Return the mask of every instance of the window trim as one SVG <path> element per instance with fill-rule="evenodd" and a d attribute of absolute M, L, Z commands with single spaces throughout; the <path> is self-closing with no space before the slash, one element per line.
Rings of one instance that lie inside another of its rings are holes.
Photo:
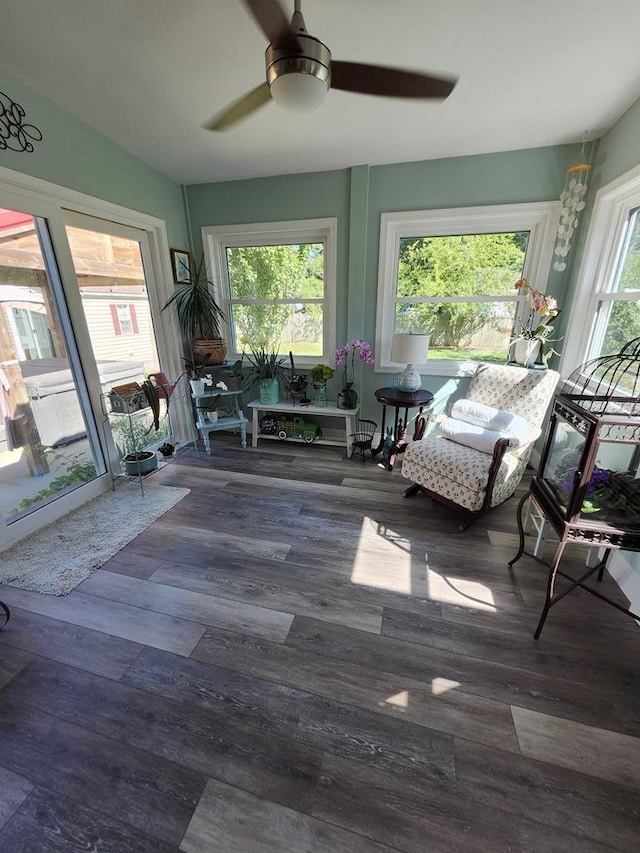
<path fill-rule="evenodd" d="M 560 201 L 540 202 L 386 213 L 381 214 L 376 323 L 376 371 L 389 373 L 397 372 L 398 366 L 390 361 L 391 347 L 394 327 L 400 238 L 437 236 L 526 231 L 530 232 L 529 245 L 522 276 L 539 285 L 548 281 L 561 207 Z M 477 367 L 477 360 L 430 360 L 424 372 L 434 376 L 471 375 Z"/>
<path fill-rule="evenodd" d="M 611 293 L 608 286 L 614 277 L 627 221 L 631 211 L 640 206 L 640 165 L 597 190 L 584 250 L 573 294 L 560 367 L 562 375 L 567 376 L 588 358 L 597 321 L 596 313 L 600 297 Z M 620 294 L 620 298 L 633 298 Z M 614 302 L 613 298 L 605 301 Z"/>
<path fill-rule="evenodd" d="M 319 362 L 333 363 L 336 346 L 337 238 L 337 217 L 213 226 L 203 226 L 201 230 L 203 245 L 210 264 L 216 295 L 224 315 L 223 331 L 226 341 L 230 342 L 227 305 L 230 299 L 230 289 L 226 259 L 226 248 L 313 242 L 324 244 L 325 258 L 325 278 L 323 306 L 323 356 L 296 356 L 296 363 L 302 366 L 311 366 Z M 241 354 L 228 352 L 228 358 L 239 358 Z"/>

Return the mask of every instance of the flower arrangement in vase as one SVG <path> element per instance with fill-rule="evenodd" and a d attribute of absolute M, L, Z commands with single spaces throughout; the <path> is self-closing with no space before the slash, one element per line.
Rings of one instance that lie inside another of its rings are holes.
<path fill-rule="evenodd" d="M 545 366 L 552 354 L 559 354 L 551 344 L 557 340 L 550 337 L 553 331 L 551 321 L 559 315 L 557 300 L 551 296 L 546 296 L 539 290 L 532 287 L 527 279 L 523 278 L 517 281 L 514 286 L 521 294 L 525 294 L 528 302 L 528 315 L 525 321 L 520 323 L 520 329 L 514 334 L 509 347 L 509 360 L 530 367 L 537 363 Z"/>
<path fill-rule="evenodd" d="M 370 365 L 374 365 L 374 354 L 370 344 L 361 339 L 354 339 L 336 351 L 336 367 L 343 367 L 343 389 L 338 395 L 337 404 L 338 408 L 347 409 L 352 409 L 356 407 L 358 398 L 357 393 L 353 388 L 355 367 L 355 357 L 357 351 L 361 362 Z"/>

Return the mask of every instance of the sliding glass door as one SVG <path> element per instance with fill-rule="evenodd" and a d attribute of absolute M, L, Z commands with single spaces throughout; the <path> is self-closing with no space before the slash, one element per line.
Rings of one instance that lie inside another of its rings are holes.
<path fill-rule="evenodd" d="M 7 538 L 7 528 L 99 477 L 106 469 L 73 335 L 46 220 L 19 210 L 0 208 L 0 542 Z"/>
<path fill-rule="evenodd" d="M 160 370 L 157 344 L 152 316 L 161 306 L 151 304 L 151 298 L 155 296 L 155 288 L 150 287 L 146 270 L 150 268 L 148 239 L 145 231 L 77 214 L 65 213 L 65 228 L 80 294 L 82 310 L 100 383 L 101 393 L 133 383 L 142 383 L 147 375 Z M 161 401 L 160 429 L 154 430 L 152 413 L 135 420 L 135 433 L 131 434 L 131 424 L 127 415 L 109 418 L 109 428 L 119 455 L 157 446 L 170 436 L 171 428 L 164 401 Z"/>

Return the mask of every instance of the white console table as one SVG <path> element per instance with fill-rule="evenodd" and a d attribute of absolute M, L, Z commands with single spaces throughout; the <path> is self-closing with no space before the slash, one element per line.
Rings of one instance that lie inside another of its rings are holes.
<path fill-rule="evenodd" d="M 252 430 L 252 447 L 257 447 L 258 438 L 292 441 L 304 441 L 303 439 L 291 437 L 280 439 L 277 434 L 264 434 L 259 431 L 259 420 L 262 413 L 271 413 L 276 416 L 285 414 L 301 416 L 313 423 L 320 417 L 338 418 L 344 421 L 343 432 L 336 430 L 336 436 L 322 434 L 312 442 L 316 444 L 336 446 L 345 446 L 347 455 L 351 454 L 352 436 L 356 431 L 356 423 L 359 406 L 349 410 L 338 408 L 335 403 L 328 403 L 326 407 L 319 407 L 313 404 L 305 405 L 294 405 L 290 402 L 282 402 L 275 404 L 264 404 L 257 400 L 253 400 L 246 405 L 253 411 Z"/>

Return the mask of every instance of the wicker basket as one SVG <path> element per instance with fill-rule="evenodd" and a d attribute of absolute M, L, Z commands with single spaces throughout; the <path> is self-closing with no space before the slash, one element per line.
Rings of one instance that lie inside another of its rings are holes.
<path fill-rule="evenodd" d="M 226 351 L 224 339 L 219 338 L 210 340 L 202 339 L 196 339 L 194 342 L 194 353 L 201 359 L 203 364 L 208 365 L 214 365 L 221 364 L 225 361 Z"/>

